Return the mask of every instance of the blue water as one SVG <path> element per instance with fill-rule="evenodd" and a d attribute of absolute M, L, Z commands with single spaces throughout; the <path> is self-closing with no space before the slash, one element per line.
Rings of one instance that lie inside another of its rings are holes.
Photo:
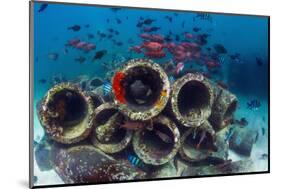
<path fill-rule="evenodd" d="M 106 7 L 85 6 L 75 5 L 49 4 L 47 8 L 42 12 L 38 12 L 41 4 L 35 2 L 34 11 L 34 105 L 40 100 L 53 85 L 52 78 L 57 75 L 62 75 L 69 80 L 74 79 L 79 76 L 86 75 L 90 77 L 97 76 L 104 78 L 107 71 L 101 65 L 101 63 L 110 63 L 116 55 L 127 59 L 139 57 L 146 57 L 142 54 L 137 54 L 129 51 L 130 47 L 141 44 L 143 40 L 139 36 L 142 32 L 136 25 L 141 17 L 155 19 L 151 26 L 157 26 L 162 28 L 154 33 L 165 36 L 171 31 L 174 35 L 182 35 L 185 31 L 195 35 L 206 33 L 210 35 L 208 42 L 203 48 L 211 47 L 218 43 L 223 45 L 228 50 L 226 61 L 222 63 L 218 74 L 212 73 L 214 78 L 224 81 L 228 86 L 230 91 L 238 96 L 240 108 L 236 114 L 249 118 L 251 127 L 257 127 L 258 117 L 265 117 L 265 126 L 267 129 L 267 124 L 268 80 L 268 18 L 266 17 L 239 15 L 215 14 L 210 14 L 212 18 L 212 22 L 196 18 L 196 13 L 190 12 L 178 12 L 176 16 L 174 11 L 164 11 L 145 9 L 122 9 L 115 12 Z M 65 45 L 67 41 L 75 38 L 96 44 L 96 49 L 88 53 L 72 48 L 67 48 L 68 52 L 65 54 Z M 102 39 L 98 36 L 97 31 L 108 34 L 108 28 L 112 28 L 119 31 L 120 35 L 114 35 L 113 39 L 125 43 L 121 46 L 114 45 L 111 39 L 106 38 Z M 253 99 L 260 99 L 262 106 L 258 111 L 254 112 L 246 108 L 246 103 Z M 36 112 L 35 114 L 35 138 L 42 134 L 42 128 L 38 122 Z M 99 60 L 92 61 L 93 57 L 98 50 L 107 50 L 107 54 Z M 167 52 L 167 56 L 160 59 L 154 59 L 154 61 L 160 64 L 172 58 L 171 54 Z M 240 62 L 231 61 L 228 56 L 236 53 L 240 53 Z M 82 65 L 73 59 L 82 56 L 87 59 Z M 49 53 L 57 53 L 59 56 L 57 60 L 51 60 L 48 56 Z M 66 28 L 75 25 L 81 26 L 80 30 L 76 32 Z M 257 65 L 256 56 L 262 60 L 262 65 Z M 174 20 L 170 23 L 164 16 L 171 16 Z M 87 34 L 94 34 L 94 39 L 88 39 Z M 192 30 L 195 26 L 202 29 L 198 32 Z M 267 146 L 267 138 L 262 142 L 262 146 Z M 116 18 L 120 19 L 123 23 L 117 24 Z M 47 79 L 46 83 L 39 82 L 42 79 Z M 183 29 L 182 26 L 182 21 L 186 22 Z M 132 44 L 128 44 L 128 40 L 133 40 Z M 51 179 L 50 183 L 57 182 Z M 84 26 L 89 24 L 88 29 Z M 107 23 L 107 19 L 111 20 Z"/>

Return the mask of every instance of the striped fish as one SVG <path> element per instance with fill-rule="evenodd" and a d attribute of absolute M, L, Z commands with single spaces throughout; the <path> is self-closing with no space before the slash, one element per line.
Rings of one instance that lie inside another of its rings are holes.
<path fill-rule="evenodd" d="M 105 96 L 109 94 L 112 90 L 112 85 L 108 82 L 107 82 L 103 84 L 103 93 Z"/>
<path fill-rule="evenodd" d="M 143 168 L 144 167 L 144 163 L 137 157 L 131 154 L 128 154 L 127 157 L 128 161 L 134 166 L 136 167 Z"/>

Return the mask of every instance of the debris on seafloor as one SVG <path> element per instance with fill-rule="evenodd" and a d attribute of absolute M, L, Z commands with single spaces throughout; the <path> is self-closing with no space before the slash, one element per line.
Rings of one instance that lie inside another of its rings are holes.
<path fill-rule="evenodd" d="M 253 132 L 244 127 L 228 126 L 239 123 L 233 118 L 238 101 L 235 95 L 220 87 L 200 73 L 188 73 L 175 80 L 172 87 L 165 70 L 171 68 L 171 62 L 162 67 L 150 60 L 144 59 L 134 59 L 129 61 L 112 74 L 112 83 L 104 81 L 97 77 L 91 78 L 81 77 L 73 81 L 75 84 L 63 82 L 52 87 L 38 105 L 38 115 L 45 131 L 47 139 L 52 141 L 57 145 L 37 144 L 35 154 L 36 160 L 41 170 L 55 169 L 65 183 L 95 183 L 124 180 L 206 175 L 237 173 L 250 170 L 253 162 L 249 159 L 233 162 L 227 157 L 229 149 L 246 156 L 250 156 L 255 137 L 249 137 Z M 53 162 L 43 161 L 43 155 Z M 245 125 L 246 121 L 242 119 L 238 122 Z M 82 83 L 86 85 L 82 90 Z M 107 94 L 105 94 L 105 82 Z"/>

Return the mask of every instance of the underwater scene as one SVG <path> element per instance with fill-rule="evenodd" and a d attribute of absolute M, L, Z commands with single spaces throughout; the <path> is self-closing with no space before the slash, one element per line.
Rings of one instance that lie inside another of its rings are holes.
<path fill-rule="evenodd" d="M 183 178 L 214 175 L 225 175 L 241 173 L 268 172 L 269 155 L 268 146 L 269 105 L 269 40 L 269 18 L 264 16 L 256 16 L 195 12 L 81 5 L 75 4 L 49 4 L 37 2 L 32 7 L 34 24 L 33 29 L 34 77 L 33 126 L 33 177 L 32 182 L 34 186 L 66 184 L 101 183 L 169 178 Z"/>

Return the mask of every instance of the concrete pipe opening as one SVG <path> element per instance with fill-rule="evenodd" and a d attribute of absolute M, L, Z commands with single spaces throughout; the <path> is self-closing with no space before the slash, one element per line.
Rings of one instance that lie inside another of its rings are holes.
<path fill-rule="evenodd" d="M 62 83 L 55 86 L 48 91 L 46 96 L 43 101 L 39 112 L 39 116 L 43 126 L 48 134 L 55 140 L 62 143 L 72 143 L 80 141 L 88 136 L 92 127 L 92 121 L 90 120 L 93 113 L 94 106 L 90 97 L 78 87 L 69 83 Z"/>
<path fill-rule="evenodd" d="M 178 100 L 178 104 L 179 110 L 182 115 L 187 117 L 192 116 L 192 114 L 196 113 L 200 114 L 200 111 L 205 109 L 206 107 L 207 109 L 210 104 L 210 95 L 207 87 L 202 83 L 198 81 L 190 81 L 183 85 L 179 93 Z"/>
<path fill-rule="evenodd" d="M 170 93 L 170 84 L 167 76 L 163 69 L 156 63 L 150 60 L 144 59 L 131 59 L 121 70 L 116 72 L 112 80 L 115 102 L 120 110 L 124 114 L 132 120 L 143 121 L 149 120 L 159 114 L 165 107 L 168 101 Z"/>

